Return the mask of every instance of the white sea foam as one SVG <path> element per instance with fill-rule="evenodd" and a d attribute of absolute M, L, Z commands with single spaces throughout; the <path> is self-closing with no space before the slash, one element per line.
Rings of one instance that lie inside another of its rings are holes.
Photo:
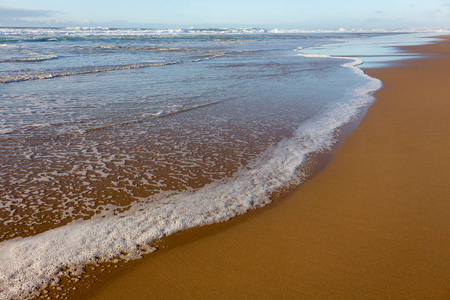
<path fill-rule="evenodd" d="M 188 228 L 227 220 L 250 209 L 270 203 L 269 194 L 277 189 L 292 183 L 300 184 L 299 169 L 309 153 L 333 146 L 335 130 L 348 122 L 373 101 L 372 92 L 382 87 L 380 81 L 369 77 L 356 67 L 362 61 L 346 58 L 350 60 L 344 67 L 352 68 L 354 72 L 368 79 L 364 86 L 354 90 L 350 100 L 346 99 L 329 107 L 326 112 L 303 123 L 297 130 L 294 137 L 281 142 L 273 149 L 246 169 L 239 172 L 233 177 L 212 183 L 195 192 L 163 193 L 150 201 L 146 199 L 134 204 L 132 208 L 121 216 L 108 216 L 104 218 L 97 216 L 90 220 L 73 222 L 68 225 L 45 232 L 35 236 L 10 240 L 0 243 L 0 299 L 23 298 L 63 274 L 62 268 L 69 266 L 73 268 L 94 261 L 98 256 L 108 260 L 121 255 L 123 251 L 129 253 L 127 258 L 137 258 L 144 252 L 154 251 L 148 244 L 156 239 Z"/>
<path fill-rule="evenodd" d="M 287 29 L 237 28 L 210 28 L 206 29 L 194 28 L 177 28 L 155 29 L 113 29 L 97 27 L 88 28 L 73 27 L 75 28 L 60 28 L 56 29 L 44 28 L 0 28 L 0 34 L 12 38 L 34 37 L 38 36 L 43 38 L 47 41 L 55 41 L 59 38 L 75 37 L 116 36 L 184 36 L 238 35 L 273 34 L 317 34 L 328 33 L 332 34 L 337 33 L 416 33 L 441 32 L 447 32 L 449 29 L 410 28 L 392 30 L 380 29 L 347 29 L 341 28 L 337 29 L 321 30 Z"/>
<path fill-rule="evenodd" d="M 0 44 L 0 47 L 7 48 L 17 48 L 19 47 L 15 45 L 5 44 Z"/>
<path fill-rule="evenodd" d="M 45 55 L 47 56 L 33 57 L 21 58 L 17 58 L 0 61 L 1 62 L 37 62 L 49 60 L 59 58 L 55 55 Z"/>
<path fill-rule="evenodd" d="M 0 134 L 8 134 L 13 132 L 14 130 L 14 129 L 6 127 L 5 128 L 1 128 L 5 125 L 1 124 L 0 125 Z"/>

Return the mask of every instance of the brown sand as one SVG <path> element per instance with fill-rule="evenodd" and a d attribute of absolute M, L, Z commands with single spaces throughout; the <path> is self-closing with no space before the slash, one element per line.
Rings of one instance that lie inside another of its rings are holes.
<path fill-rule="evenodd" d="M 307 299 L 450 299 L 450 41 L 446 40 L 439 45 L 428 45 L 408 49 L 428 54 L 427 58 L 402 62 L 391 68 L 365 70 L 372 76 L 383 80 L 384 88 L 375 94 L 378 101 L 371 107 L 359 126 L 341 146 L 333 161 L 327 169 L 300 187 L 292 196 L 269 207 L 224 223 L 182 232 L 166 240 L 167 247 L 125 268 L 124 274 L 114 279 L 95 295 L 93 299 L 148 299 L 152 298 L 223 299 L 238 298 Z"/>

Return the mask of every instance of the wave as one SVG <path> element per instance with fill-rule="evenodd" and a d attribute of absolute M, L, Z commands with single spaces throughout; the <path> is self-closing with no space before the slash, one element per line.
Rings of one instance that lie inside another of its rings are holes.
<path fill-rule="evenodd" d="M 341 66 L 350 68 L 368 81 L 362 86 L 354 90 L 350 102 L 346 99 L 329 107 L 326 112 L 303 123 L 296 131 L 294 137 L 280 142 L 275 148 L 253 163 L 230 178 L 212 183 L 196 191 L 188 191 L 170 195 L 164 194 L 134 204 L 130 210 L 119 216 L 102 217 L 98 216 L 86 221 L 78 221 L 28 238 L 18 238 L 0 243 L 0 266 L 2 270 L 0 281 L 5 288 L 0 293 L 0 298 L 24 297 L 35 293 L 39 288 L 48 284 L 64 274 L 61 270 L 67 266 L 76 271 L 84 264 L 99 262 L 98 256 L 105 260 L 111 260 L 118 257 L 125 259 L 134 259 L 154 250 L 149 244 L 157 239 L 188 228 L 224 221 L 249 210 L 270 203 L 269 194 L 287 185 L 301 183 L 299 167 L 303 165 L 308 155 L 321 149 L 329 148 L 336 142 L 335 135 L 336 130 L 353 119 L 374 100 L 372 93 L 381 87 L 381 82 L 366 75 L 356 66 L 362 62 L 356 59 L 344 58 L 351 61 Z"/>
<path fill-rule="evenodd" d="M 273 35 L 282 34 L 318 34 L 327 33 L 331 34 L 342 33 L 416 33 L 445 32 L 449 29 L 408 28 L 392 30 L 380 29 L 347 29 L 343 28 L 326 30 L 320 29 L 315 30 L 293 29 L 285 29 L 281 28 L 275 29 L 251 28 L 159 28 L 155 29 L 149 28 L 130 29 L 124 28 L 82 27 L 74 27 L 72 28 L 0 28 L 0 35 L 10 38 L 31 41 L 51 42 L 60 39 L 69 39 L 77 37 L 82 38 L 103 36 L 114 37 L 121 37 L 125 36 L 129 37 L 174 36 L 234 35 L 254 35 L 269 34 Z"/>
<path fill-rule="evenodd" d="M 207 102 L 209 103 L 200 104 L 188 107 L 181 107 L 178 109 L 162 109 L 155 113 L 147 113 L 142 116 L 137 120 L 132 120 L 127 122 L 123 122 L 115 124 L 113 124 L 86 129 L 85 131 L 102 130 L 102 129 L 114 127 L 126 125 L 135 124 L 146 122 L 153 119 L 158 118 L 169 116 L 189 111 L 196 109 L 214 105 L 219 103 L 219 101 Z"/>
<path fill-rule="evenodd" d="M 54 59 L 58 59 L 58 56 L 54 55 L 46 55 L 48 56 L 37 57 L 21 58 L 13 59 L 9 59 L 0 61 L 1 62 L 5 63 L 9 62 L 13 62 L 15 63 L 20 62 L 18 63 L 23 62 L 27 63 L 30 62 L 38 62 L 50 60 Z"/>
<path fill-rule="evenodd" d="M 17 48 L 19 47 L 15 45 L 5 44 L 0 44 L 0 47 L 7 48 Z"/>
<path fill-rule="evenodd" d="M 77 75 L 97 73 L 110 71 L 134 69 L 141 68 L 159 66 L 176 64 L 182 61 L 178 61 L 176 62 L 154 63 L 125 65 L 112 67 L 91 69 L 75 71 L 60 72 L 50 73 L 42 73 L 34 74 L 20 75 L 8 76 L 0 77 L 0 83 L 8 83 L 26 81 L 34 80 L 49 79 L 68 76 Z"/>
<path fill-rule="evenodd" d="M 140 63 L 125 65 L 116 66 L 101 68 L 88 69 L 82 70 L 61 72 L 47 73 L 43 73 L 20 75 L 6 76 L 0 77 L 0 83 L 10 83 L 26 81 L 48 79 L 52 79 L 60 77 L 65 77 L 74 75 L 78 75 L 98 73 L 112 71 L 125 70 L 129 70 L 143 68 L 163 66 L 173 65 L 182 63 L 186 63 L 203 61 L 223 56 L 226 53 L 222 52 L 216 52 L 216 53 L 205 58 L 194 59 L 190 60 L 182 60 L 169 62 L 153 63 Z"/>
<path fill-rule="evenodd" d="M 206 51 L 191 49 L 170 48 L 161 47 L 141 46 L 99 46 L 94 48 L 94 49 L 107 50 L 125 50 L 146 51 L 152 51 L 171 52 L 190 52 L 203 53 Z M 215 51 L 209 51 L 208 52 L 212 53 Z"/>
<path fill-rule="evenodd" d="M 220 103 L 220 101 L 209 102 L 190 106 L 183 106 L 179 105 L 171 106 L 159 109 L 157 112 L 151 113 L 145 113 L 139 117 L 136 116 L 133 120 L 110 124 L 105 124 L 94 127 L 82 128 L 61 133 L 49 134 L 49 128 L 56 127 L 72 126 L 78 123 L 79 124 L 86 123 L 86 121 L 71 122 L 63 123 L 50 123 L 29 125 L 18 128 L 1 128 L 0 124 L 0 141 L 9 140 L 17 138 L 19 135 L 21 140 L 33 139 L 32 140 L 64 137 L 72 135 L 78 135 L 93 131 L 101 130 L 110 128 L 147 122 L 158 118 L 162 118 L 197 109 L 213 105 Z M 40 130 L 44 128 L 46 129 L 45 134 L 40 134 L 35 130 Z"/>

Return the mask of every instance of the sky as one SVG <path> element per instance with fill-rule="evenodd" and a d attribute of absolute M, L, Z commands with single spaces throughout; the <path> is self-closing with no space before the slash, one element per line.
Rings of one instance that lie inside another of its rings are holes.
<path fill-rule="evenodd" d="M 450 29 L 450 0 L 334 0 L 167 0 L 4 0 L 0 0 L 0 26 L 79 26 L 134 27 L 196 27 L 200 28 L 211 27 L 247 27 L 270 28 L 299 29 L 312 30 L 316 29 L 333 30 L 341 28 L 350 29 Z"/>

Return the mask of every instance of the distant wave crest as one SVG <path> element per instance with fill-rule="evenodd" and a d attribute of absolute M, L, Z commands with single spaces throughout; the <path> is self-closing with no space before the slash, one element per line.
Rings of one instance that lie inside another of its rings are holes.
<path fill-rule="evenodd" d="M 58 58 L 58 56 L 54 55 L 48 55 L 46 56 L 36 57 L 20 58 L 16 58 L 4 60 L 0 61 L 5 63 L 8 62 L 18 63 L 23 62 L 39 62 Z"/>
<path fill-rule="evenodd" d="M 343 28 L 326 30 L 322 29 L 311 30 L 297 29 L 284 29 L 280 28 L 276 29 L 250 28 L 166 28 L 154 29 L 150 28 L 128 29 L 130 28 L 113 29 L 105 27 L 68 27 L 66 28 L 0 28 L 0 34 L 11 39 L 25 39 L 36 40 L 36 36 L 40 36 L 37 41 L 54 41 L 59 38 L 64 39 L 77 37 L 81 38 L 101 36 L 117 37 L 126 36 L 184 36 L 213 35 L 245 35 L 249 34 L 253 35 L 258 34 L 304 34 L 327 33 L 331 34 L 340 33 L 395 33 L 418 32 L 439 32 L 439 30 L 426 29 L 422 28 L 409 28 L 392 30 L 380 29 L 347 29 Z"/>

